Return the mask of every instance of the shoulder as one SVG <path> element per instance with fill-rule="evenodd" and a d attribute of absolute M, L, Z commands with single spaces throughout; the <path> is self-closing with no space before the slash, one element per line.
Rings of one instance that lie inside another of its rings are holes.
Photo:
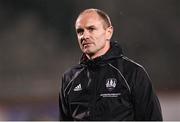
<path fill-rule="evenodd" d="M 122 57 L 123 59 L 123 63 L 124 61 L 123 65 L 124 69 L 124 73 L 131 77 L 132 79 L 130 80 L 134 81 L 135 84 L 142 84 L 140 85 L 145 84 L 150 84 L 151 80 L 149 76 L 149 75 L 144 67 L 138 63 L 134 61 L 133 60 L 126 57 Z"/>
<path fill-rule="evenodd" d="M 65 71 L 64 74 L 65 75 L 72 75 L 73 74 L 82 68 L 82 66 L 78 64 L 73 66 L 72 66 Z"/>
<path fill-rule="evenodd" d="M 69 82 L 75 77 L 78 76 L 76 75 L 80 73 L 78 72 L 81 72 L 84 68 L 82 65 L 78 64 L 76 65 L 75 65 L 67 69 L 63 74 L 62 81 L 63 79 L 64 84 L 68 83 Z"/>
<path fill-rule="evenodd" d="M 144 67 L 140 64 L 129 58 L 125 56 L 122 56 L 122 60 L 124 65 L 125 66 L 131 69 L 137 70 L 138 69 L 144 69 Z"/>
<path fill-rule="evenodd" d="M 129 71 L 145 71 L 145 68 L 140 64 L 129 58 L 125 56 L 122 56 L 122 59 L 124 68 L 128 70 Z"/>

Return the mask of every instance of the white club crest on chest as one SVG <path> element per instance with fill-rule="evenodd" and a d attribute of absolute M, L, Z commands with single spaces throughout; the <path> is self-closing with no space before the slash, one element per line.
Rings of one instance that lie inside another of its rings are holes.
<path fill-rule="evenodd" d="M 106 81 L 106 88 L 109 90 L 107 91 L 111 91 L 116 87 L 117 81 L 115 78 L 108 78 Z"/>

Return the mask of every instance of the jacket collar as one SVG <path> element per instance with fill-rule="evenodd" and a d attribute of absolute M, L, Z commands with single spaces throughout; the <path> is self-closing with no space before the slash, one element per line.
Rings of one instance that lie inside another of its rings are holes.
<path fill-rule="evenodd" d="M 110 44 L 110 49 L 103 55 L 96 58 L 92 60 L 89 60 L 86 56 L 85 54 L 82 54 L 80 61 L 80 64 L 86 64 L 84 65 L 91 63 L 100 63 L 110 60 L 117 58 L 123 57 L 122 56 L 123 53 L 122 50 L 121 46 L 116 42 L 117 41 L 113 42 L 111 41 Z"/>

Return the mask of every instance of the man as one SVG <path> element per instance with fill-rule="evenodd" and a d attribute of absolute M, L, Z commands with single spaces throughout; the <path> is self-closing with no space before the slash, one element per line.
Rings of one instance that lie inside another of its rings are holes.
<path fill-rule="evenodd" d="M 140 65 L 129 59 L 123 55 L 120 46 L 115 42 L 110 41 L 113 33 L 113 28 L 110 19 L 107 14 L 102 11 L 98 9 L 87 9 L 81 12 L 76 21 L 75 25 L 78 41 L 83 54 L 79 64 L 73 67 L 64 73 L 62 80 L 59 105 L 60 105 L 60 120 L 162 120 L 161 110 L 159 102 L 153 90 L 149 77 L 144 68 Z"/>

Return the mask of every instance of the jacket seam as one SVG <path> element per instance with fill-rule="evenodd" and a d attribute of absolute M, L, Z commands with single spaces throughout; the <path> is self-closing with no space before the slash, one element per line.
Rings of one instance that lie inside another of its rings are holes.
<path fill-rule="evenodd" d="M 125 78 L 122 74 L 120 70 L 114 66 L 112 64 L 108 63 L 109 66 L 118 71 L 118 72 L 121 76 L 125 82 L 126 86 L 127 86 L 130 93 L 131 93 L 131 89 L 126 79 Z"/>
<path fill-rule="evenodd" d="M 74 79 L 78 77 L 80 74 L 85 68 L 84 68 L 75 76 L 74 76 L 66 86 L 64 90 L 64 94 L 65 94 L 65 92 L 70 84 L 74 81 Z M 66 94 L 70 94 L 68 93 L 72 90 L 68 90 L 70 91 Z M 72 85 L 71 85 L 70 89 L 71 89 Z M 75 74 L 76 74 L 76 73 L 75 72 Z M 65 96 L 66 95 L 64 95 L 64 96 Z"/>

